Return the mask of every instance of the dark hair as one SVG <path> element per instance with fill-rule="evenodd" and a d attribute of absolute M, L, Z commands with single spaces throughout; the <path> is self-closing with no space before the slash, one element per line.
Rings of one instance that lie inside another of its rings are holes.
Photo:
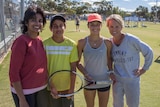
<path fill-rule="evenodd" d="M 24 17 L 24 19 L 20 22 L 21 26 L 21 30 L 23 34 L 28 31 L 28 29 L 26 25 L 29 21 L 31 19 L 35 17 L 37 13 L 41 15 L 43 19 L 43 27 L 44 27 L 46 23 L 46 19 L 43 9 L 42 9 L 39 7 L 30 6 L 30 8 L 29 6 L 25 12 Z"/>
<path fill-rule="evenodd" d="M 50 28 L 52 28 L 52 25 L 55 20 L 60 20 L 65 23 L 66 21 L 66 19 L 61 15 L 54 15 L 51 19 L 50 24 Z"/>

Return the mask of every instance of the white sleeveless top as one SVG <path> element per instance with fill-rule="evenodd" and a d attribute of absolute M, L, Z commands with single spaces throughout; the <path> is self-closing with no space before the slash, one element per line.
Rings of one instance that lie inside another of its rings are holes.
<path fill-rule="evenodd" d="M 107 48 L 105 43 L 104 42 L 104 38 L 102 44 L 97 48 L 96 49 L 91 47 L 91 46 L 88 41 L 88 37 L 86 37 L 86 43 L 84 49 L 83 55 L 84 59 L 84 66 L 87 72 L 92 78 L 93 79 L 96 81 L 108 81 L 110 80 L 108 72 L 107 59 Z M 87 88 L 101 88 L 109 86 L 107 85 L 93 85 L 86 87 Z"/>

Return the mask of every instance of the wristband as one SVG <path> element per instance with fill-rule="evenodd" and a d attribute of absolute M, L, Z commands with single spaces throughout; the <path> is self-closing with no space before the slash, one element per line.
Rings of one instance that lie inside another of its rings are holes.
<path fill-rule="evenodd" d="M 114 71 L 113 70 L 109 70 L 109 74 L 113 73 L 114 75 Z"/>

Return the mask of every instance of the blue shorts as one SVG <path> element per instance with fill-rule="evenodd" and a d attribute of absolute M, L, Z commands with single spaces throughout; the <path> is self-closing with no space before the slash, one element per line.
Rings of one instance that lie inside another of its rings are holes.
<path fill-rule="evenodd" d="M 91 88 L 93 89 L 87 88 L 83 88 L 87 90 L 92 90 L 90 91 L 95 90 L 96 90 L 100 92 L 109 91 L 110 90 L 110 86 L 106 87 L 100 88 L 93 88 L 95 89 Z"/>

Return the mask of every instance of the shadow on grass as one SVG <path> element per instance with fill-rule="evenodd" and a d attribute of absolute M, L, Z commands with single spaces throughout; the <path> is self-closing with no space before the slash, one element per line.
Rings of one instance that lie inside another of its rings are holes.
<path fill-rule="evenodd" d="M 154 62 L 159 63 L 160 63 L 160 56 L 158 56 Z"/>

